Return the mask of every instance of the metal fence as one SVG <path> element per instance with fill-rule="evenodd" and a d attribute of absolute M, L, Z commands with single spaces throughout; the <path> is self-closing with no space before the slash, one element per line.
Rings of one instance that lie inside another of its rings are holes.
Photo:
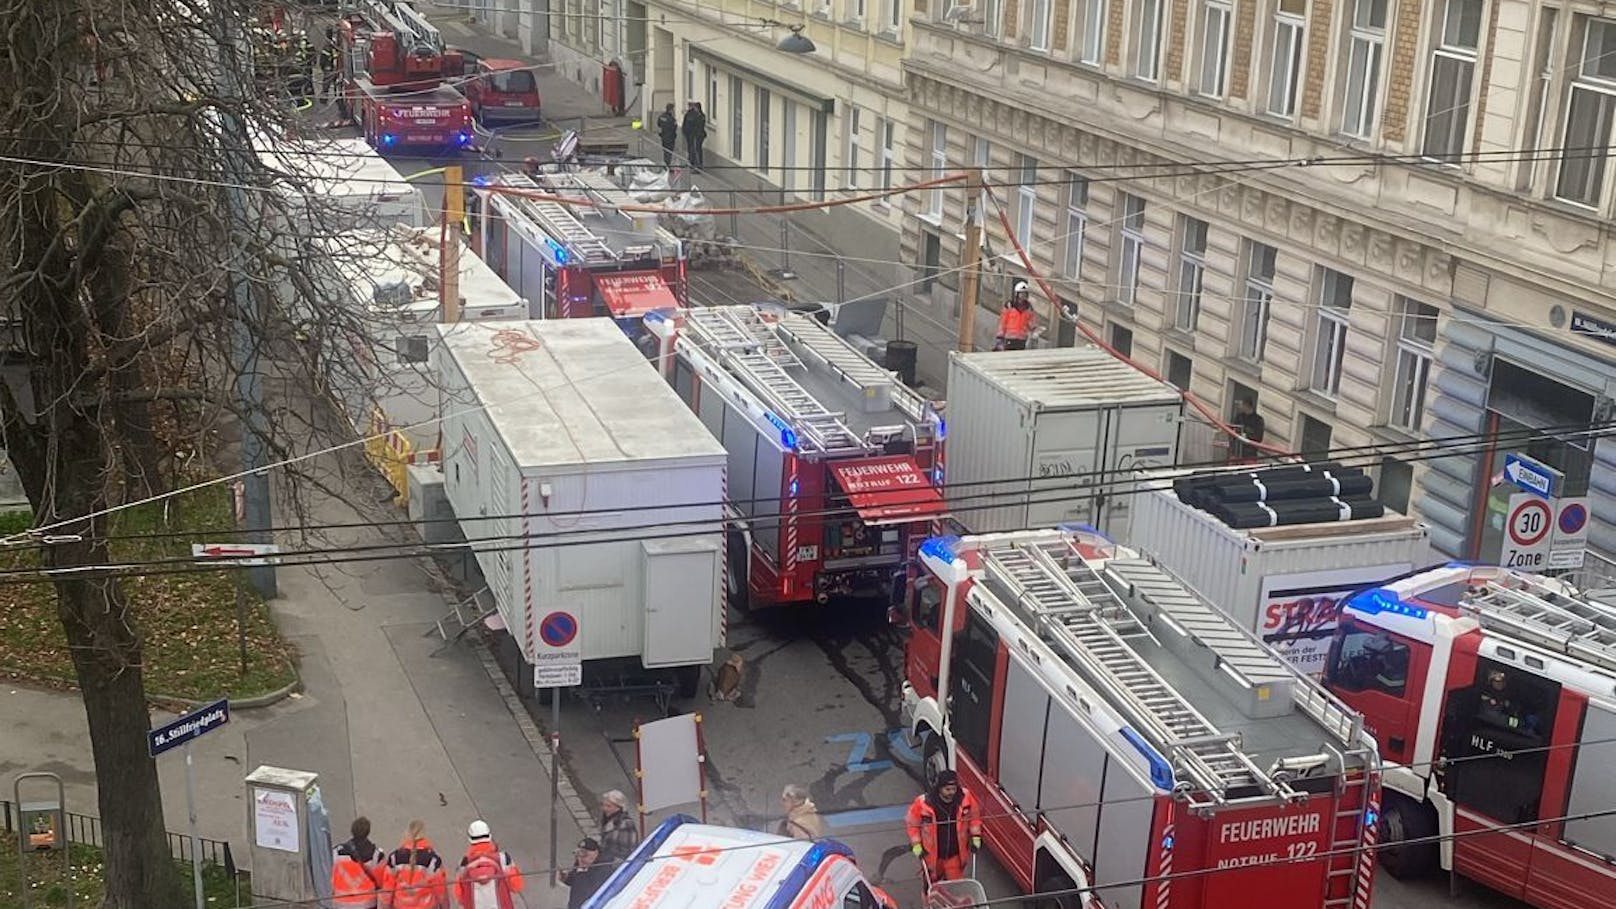
<path fill-rule="evenodd" d="M 64 837 L 69 844 L 98 847 L 103 846 L 101 821 L 98 817 L 64 811 Z M 220 865 L 232 874 L 236 870 L 229 842 L 199 837 L 197 843 L 203 863 Z M 17 835 L 21 826 L 21 814 L 16 804 L 9 800 L 0 800 L 0 830 L 7 838 Z M 166 832 L 169 850 L 175 861 L 187 863 L 192 861 L 193 847 L 192 839 L 186 834 Z"/>

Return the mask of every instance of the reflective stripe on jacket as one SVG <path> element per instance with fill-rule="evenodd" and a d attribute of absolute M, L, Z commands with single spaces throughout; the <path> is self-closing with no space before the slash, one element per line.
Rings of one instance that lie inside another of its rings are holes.
<path fill-rule="evenodd" d="M 941 858 L 938 854 L 938 813 L 927 795 L 922 794 L 912 802 L 906 815 L 906 825 L 911 845 L 918 843 L 925 849 L 927 865 L 935 871 Z M 981 836 L 981 822 L 975 799 L 967 790 L 961 786 L 958 797 L 958 811 L 955 819 L 956 827 L 957 855 L 966 855 L 969 847 L 968 838 Z"/>
<path fill-rule="evenodd" d="M 456 898 L 462 909 L 514 909 L 512 894 L 521 892 L 525 885 L 522 874 L 508 853 L 501 851 L 491 842 L 472 843 L 461 861 L 455 884 Z M 488 865 L 495 866 L 499 869 L 486 880 L 479 880 L 475 870 Z"/>
<path fill-rule="evenodd" d="M 388 866 L 392 879 L 392 909 L 443 909 L 447 904 L 447 889 L 446 876 L 441 859 L 428 840 L 423 839 L 411 844 L 403 844 L 389 856 Z"/>
<path fill-rule="evenodd" d="M 390 878 L 386 864 L 386 854 L 369 842 L 362 846 L 350 841 L 340 845 L 334 850 L 331 878 L 331 905 L 337 909 L 386 909 L 390 904 Z"/>

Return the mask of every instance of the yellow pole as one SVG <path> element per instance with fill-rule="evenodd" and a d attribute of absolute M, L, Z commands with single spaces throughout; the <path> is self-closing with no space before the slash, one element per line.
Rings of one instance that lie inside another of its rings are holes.
<path fill-rule="evenodd" d="M 439 285 L 442 320 L 446 323 L 457 323 L 460 318 L 460 293 L 459 289 L 461 237 L 460 231 L 464 216 L 464 187 L 463 168 L 458 164 L 445 167 L 442 219 L 440 234 L 440 274 Z"/>
<path fill-rule="evenodd" d="M 970 352 L 974 347 L 974 325 L 980 285 L 981 238 L 983 215 L 981 192 L 982 184 L 982 171 L 978 168 L 970 168 L 966 185 L 966 220 L 962 269 L 961 294 L 961 308 L 958 332 L 958 349 L 963 352 Z"/>

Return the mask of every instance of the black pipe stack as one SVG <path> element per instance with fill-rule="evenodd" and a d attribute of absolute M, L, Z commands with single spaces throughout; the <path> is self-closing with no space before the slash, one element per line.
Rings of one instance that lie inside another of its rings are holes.
<path fill-rule="evenodd" d="M 1373 480 L 1360 468 L 1343 466 L 1330 460 L 1305 464 L 1273 467 L 1246 472 L 1213 472 L 1194 474 L 1175 480 L 1173 488 L 1181 502 L 1211 514 L 1232 528 L 1242 529 L 1312 523 L 1340 522 L 1380 517 L 1386 509 L 1373 495 Z"/>

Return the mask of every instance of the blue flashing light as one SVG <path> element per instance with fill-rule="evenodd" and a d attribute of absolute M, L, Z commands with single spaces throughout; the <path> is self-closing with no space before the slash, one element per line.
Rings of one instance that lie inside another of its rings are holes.
<path fill-rule="evenodd" d="M 936 559 L 945 563 L 952 563 L 957 557 L 956 549 L 960 541 L 958 536 L 949 535 L 928 538 L 920 545 L 919 552 L 921 556 Z"/>
<path fill-rule="evenodd" d="M 794 498 L 799 494 L 800 485 L 798 479 L 793 478 L 790 483 L 788 489 L 788 495 Z"/>
<path fill-rule="evenodd" d="M 780 418 L 771 412 L 764 411 L 764 415 L 767 420 L 780 431 L 780 443 L 787 451 L 796 451 L 798 439 L 795 432 Z"/>
<path fill-rule="evenodd" d="M 554 239 L 548 236 L 544 238 L 544 242 L 551 252 L 557 266 L 564 266 L 568 264 L 569 260 L 569 255 L 566 247 Z"/>
<path fill-rule="evenodd" d="M 470 145 L 474 138 L 473 133 L 463 131 L 456 134 L 455 139 L 456 144 L 463 147 Z"/>
<path fill-rule="evenodd" d="M 1173 836 L 1170 834 L 1163 837 L 1161 844 L 1161 848 L 1164 850 L 1172 850 L 1175 841 Z"/>
<path fill-rule="evenodd" d="M 1476 561 L 1458 560 L 1450 560 L 1443 565 L 1444 568 L 1470 568 L 1481 567 L 1485 564 Z"/>
<path fill-rule="evenodd" d="M 1427 609 L 1409 604 L 1392 592 L 1383 587 L 1377 587 L 1362 591 L 1350 597 L 1344 605 L 1366 614 L 1394 614 L 1421 620 L 1426 619 L 1430 613 Z"/>
<path fill-rule="evenodd" d="M 487 174 L 480 174 L 472 178 L 472 184 L 479 187 L 491 185 L 493 181 Z"/>
<path fill-rule="evenodd" d="M 380 141 L 381 145 L 388 147 L 396 145 L 398 141 L 398 137 L 394 134 L 388 133 L 383 133 L 380 137 Z"/>
<path fill-rule="evenodd" d="M 937 422 L 936 437 L 939 441 L 946 439 L 946 421 L 940 417 Z"/>
<path fill-rule="evenodd" d="M 1066 533 L 1085 534 L 1099 537 L 1109 543 L 1116 544 L 1115 540 L 1092 525 L 1085 523 L 1062 523 L 1057 525 L 1057 530 Z"/>
<path fill-rule="evenodd" d="M 841 856 L 850 860 L 854 859 L 854 852 L 847 846 L 830 838 L 816 842 L 807 850 L 792 869 L 780 880 L 774 893 L 763 909 L 787 909 L 795 903 L 815 873 L 826 861 L 835 856 Z"/>
<path fill-rule="evenodd" d="M 1123 726 L 1120 730 L 1121 735 L 1145 757 L 1149 765 L 1151 782 L 1158 788 L 1164 791 L 1172 791 L 1175 783 L 1174 773 L 1169 763 L 1131 727 Z"/>
<path fill-rule="evenodd" d="M 944 475 L 943 469 L 940 465 L 934 467 L 932 471 L 932 481 L 934 485 L 939 486 L 943 485 Z"/>
<path fill-rule="evenodd" d="M 1374 807 L 1366 810 L 1364 817 L 1364 824 L 1366 828 L 1373 827 L 1378 823 L 1378 813 Z"/>

